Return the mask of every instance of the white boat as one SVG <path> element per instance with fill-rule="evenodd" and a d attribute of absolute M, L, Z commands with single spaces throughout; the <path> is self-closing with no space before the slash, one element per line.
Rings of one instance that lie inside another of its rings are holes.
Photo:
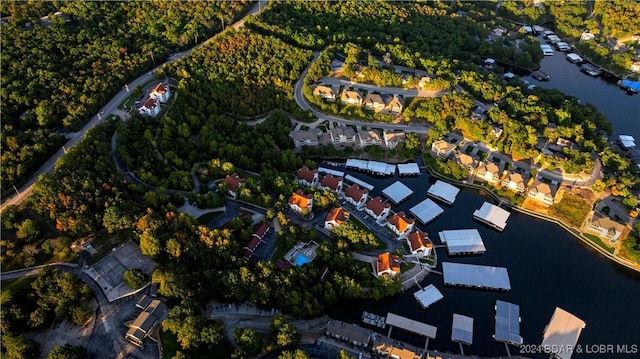
<path fill-rule="evenodd" d="M 583 62 L 583 59 L 578 55 L 574 53 L 571 53 L 566 56 L 566 58 L 567 60 L 572 63 L 579 64 Z"/>

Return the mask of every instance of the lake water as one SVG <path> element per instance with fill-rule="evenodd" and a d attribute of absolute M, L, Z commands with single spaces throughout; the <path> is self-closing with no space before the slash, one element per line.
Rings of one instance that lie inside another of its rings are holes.
<path fill-rule="evenodd" d="M 475 190 L 463 189 L 452 207 L 441 205 L 445 210 L 444 216 L 421 228 L 427 231 L 435 244 L 440 244 L 438 232 L 442 230 L 475 228 L 479 230 L 487 250 L 482 256 L 448 258 L 445 247 L 437 249 L 439 263 L 436 269 L 440 272 L 444 261 L 507 267 L 512 289 L 505 293 L 445 287 L 441 276 L 432 273 L 421 283 L 422 287 L 432 283 L 443 293 L 444 299 L 425 310 L 414 300 L 413 293 L 417 287 L 382 301 L 359 301 L 343 302 L 329 313 L 333 318 L 361 324 L 361 312 L 365 310 L 382 315 L 392 312 L 438 327 L 437 338 L 429 342 L 429 348 L 458 353 L 458 344 L 450 341 L 453 312 L 474 318 L 473 345 L 464 349 L 467 355 L 491 356 L 506 355 L 504 345 L 493 340 L 495 300 L 507 301 L 521 306 L 521 334 L 525 344 L 541 344 L 543 331 L 557 305 L 584 320 L 586 324 L 578 343 L 583 345 L 610 344 L 640 344 L 640 327 L 637 323 L 640 316 L 640 275 L 610 262 L 556 225 L 513 212 L 503 233 L 499 233 L 473 220 L 472 214 L 487 198 Z M 401 180 L 415 192 L 406 202 L 391 208 L 395 211 L 403 210 L 408 213 L 408 209 L 424 199 L 431 180 L 427 174 Z M 379 195 L 383 189 L 398 179 L 381 179 L 354 172 L 350 174 L 376 186 L 372 195 Z M 395 329 L 392 337 L 424 347 L 424 339 Z M 631 358 L 639 355 L 608 353 L 599 356 L 595 355 L 585 357 L 616 358 Z M 512 354 L 518 353 L 518 348 L 511 347 Z M 531 358 L 545 357 L 527 354 Z M 582 357 L 574 354 L 573 359 Z"/>

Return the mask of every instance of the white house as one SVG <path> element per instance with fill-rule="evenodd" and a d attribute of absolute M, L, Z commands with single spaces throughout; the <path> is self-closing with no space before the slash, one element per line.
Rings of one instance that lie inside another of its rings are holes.
<path fill-rule="evenodd" d="M 428 256 L 431 252 L 433 248 L 433 244 L 430 240 L 428 236 L 427 232 L 422 232 L 417 230 L 410 233 L 407 237 L 407 243 L 410 251 L 413 256 L 419 257 Z"/>
<path fill-rule="evenodd" d="M 395 132 L 387 133 L 385 130 L 383 133 L 383 137 L 385 145 L 387 148 L 392 149 L 396 148 L 397 146 L 400 142 L 404 142 L 406 139 L 406 134 L 403 132 Z"/>
<path fill-rule="evenodd" d="M 464 168 L 466 168 L 470 171 L 473 171 L 477 166 L 477 161 L 471 156 L 467 154 L 460 152 L 461 151 L 456 151 L 454 159 L 456 163 L 460 166 Z"/>
<path fill-rule="evenodd" d="M 345 190 L 345 200 L 355 206 L 358 210 L 362 210 L 368 198 L 368 193 L 369 193 L 367 189 L 362 189 L 356 184 L 354 184 Z"/>
<path fill-rule="evenodd" d="M 337 128 L 333 128 L 329 130 L 330 139 L 333 144 L 348 143 L 355 143 L 357 134 L 351 127 L 339 127 Z"/>
<path fill-rule="evenodd" d="M 299 213 L 306 214 L 312 211 L 313 201 L 313 195 L 309 194 L 304 194 L 301 188 L 296 191 L 296 192 L 292 193 L 288 201 L 289 207 L 293 210 Z"/>
<path fill-rule="evenodd" d="M 324 228 L 327 229 L 333 229 L 341 225 L 349 219 L 350 213 L 346 211 L 341 207 L 331 208 L 326 218 Z"/>
<path fill-rule="evenodd" d="M 385 108 L 386 104 L 384 100 L 380 94 L 376 94 L 370 93 L 365 97 L 364 101 L 364 105 L 366 109 L 375 111 L 377 112 L 382 110 Z"/>
<path fill-rule="evenodd" d="M 482 162 L 478 168 L 478 172 L 477 173 L 479 178 L 483 179 L 491 183 L 494 183 L 498 181 L 500 177 L 500 168 L 495 163 L 491 162 Z"/>
<path fill-rule="evenodd" d="M 330 190 L 338 193 L 342 192 L 343 177 L 336 177 L 331 174 L 327 174 L 319 181 L 318 188 L 322 190 Z"/>
<path fill-rule="evenodd" d="M 141 115 L 146 116 L 154 117 L 158 115 L 160 111 L 160 103 L 157 101 L 151 98 L 147 98 L 138 108 L 138 110 Z"/>
<path fill-rule="evenodd" d="M 365 208 L 365 212 L 367 213 L 377 221 L 381 221 L 385 219 L 389 214 L 391 205 L 383 202 L 381 197 L 379 196 L 369 200 L 366 204 Z"/>
<path fill-rule="evenodd" d="M 552 186 L 548 184 L 537 179 L 535 179 L 528 192 L 528 197 L 546 204 L 548 205 L 552 205 L 554 200 L 555 190 Z"/>
<path fill-rule="evenodd" d="M 376 267 L 377 277 L 384 275 L 390 276 L 391 277 L 400 274 L 400 259 L 397 255 L 386 252 L 379 255 L 376 261 Z"/>
<path fill-rule="evenodd" d="M 432 151 L 439 157 L 443 159 L 449 158 L 455 149 L 456 149 L 456 145 L 448 142 L 444 140 L 438 140 L 433 142 L 432 147 Z"/>
<path fill-rule="evenodd" d="M 344 90 L 341 95 L 341 102 L 346 105 L 357 106 L 358 106 L 362 105 L 363 99 L 360 93 L 357 91 Z"/>
<path fill-rule="evenodd" d="M 523 177 L 520 173 L 514 172 L 510 172 L 509 174 L 502 183 L 503 187 L 507 188 L 518 193 L 524 192 L 525 188 L 525 181 Z"/>
<path fill-rule="evenodd" d="M 363 148 L 364 147 L 371 145 L 382 145 L 383 141 L 380 136 L 376 131 L 371 130 L 369 131 L 360 131 L 359 130 L 358 135 L 360 138 L 360 144 Z"/>
<path fill-rule="evenodd" d="M 395 213 L 388 218 L 387 223 L 387 227 L 395 233 L 400 237 L 402 237 L 409 233 L 413 228 L 415 224 L 415 220 L 406 217 L 404 211 L 399 211 L 401 212 Z"/>
<path fill-rule="evenodd" d="M 384 108 L 385 112 L 396 115 L 401 114 L 404 107 L 404 105 L 403 101 L 400 97 L 394 96 L 393 96 L 388 102 Z"/>
<path fill-rule="evenodd" d="M 302 185 L 311 187 L 316 185 L 318 181 L 318 170 L 316 169 L 312 170 L 307 167 L 308 166 L 304 166 L 296 172 L 296 179 L 298 183 Z"/>
<path fill-rule="evenodd" d="M 318 133 L 314 131 L 292 131 L 288 134 L 294 142 L 294 146 L 298 148 L 305 146 L 316 146 L 319 144 L 319 140 Z"/>
<path fill-rule="evenodd" d="M 164 103 L 169 99 L 170 95 L 170 89 L 168 84 L 158 83 L 152 90 L 149 95 L 149 97 L 153 98 L 153 99 L 162 103 Z"/>
<path fill-rule="evenodd" d="M 605 216 L 598 213 L 594 213 L 591 219 L 588 224 L 588 228 L 587 229 L 598 234 L 599 237 L 606 238 L 611 242 L 616 242 L 624 230 L 625 226 Z"/>
<path fill-rule="evenodd" d="M 332 102 L 336 100 L 338 94 L 338 90 L 331 86 L 319 85 L 314 88 L 313 93 L 314 96 L 318 96 L 330 102 Z"/>
<path fill-rule="evenodd" d="M 238 188 L 245 184 L 245 179 L 240 177 L 237 173 L 234 173 L 230 175 L 227 175 L 223 181 L 227 186 L 229 194 L 233 197 L 235 198 L 236 197 Z"/>

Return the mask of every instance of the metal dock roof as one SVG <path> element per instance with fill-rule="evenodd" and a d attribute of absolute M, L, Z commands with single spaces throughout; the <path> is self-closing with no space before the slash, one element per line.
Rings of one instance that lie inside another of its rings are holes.
<path fill-rule="evenodd" d="M 561 359 L 571 359 L 572 351 L 565 349 L 570 347 L 574 349 L 582 330 L 587 326 L 584 321 L 570 313 L 558 307 L 556 307 L 549 323 L 544 331 L 542 345 L 543 351 L 548 349 L 551 356 Z"/>
<path fill-rule="evenodd" d="M 507 290 L 511 288 L 507 268 L 457 263 L 443 262 L 443 273 L 444 283 L 450 285 L 455 285 L 476 288 Z"/>
<path fill-rule="evenodd" d="M 480 253 L 484 253 L 486 249 L 479 232 L 475 229 L 464 229 L 460 230 L 447 230 L 439 232 L 439 235 L 441 242 L 447 245 L 448 254 L 453 255 L 469 253 L 473 254 Z"/>
<path fill-rule="evenodd" d="M 433 197 L 441 200 L 449 204 L 453 204 L 460 190 L 460 189 L 450 184 L 440 180 L 439 179 L 436 183 L 431 186 L 427 192 L 427 194 Z"/>
<path fill-rule="evenodd" d="M 415 175 L 420 174 L 420 169 L 417 163 L 407 163 L 405 164 L 398 164 L 396 165 L 398 169 L 399 175 L 403 176 L 404 175 Z"/>
<path fill-rule="evenodd" d="M 497 300 L 496 303 L 495 332 L 494 339 L 503 342 L 513 345 L 519 345 L 523 343 L 523 339 L 520 335 L 520 325 L 519 306 L 508 302 Z"/>
<path fill-rule="evenodd" d="M 355 177 L 351 175 L 347 174 L 345 177 L 345 181 L 346 180 L 359 185 L 361 187 L 366 189 L 370 191 L 373 190 L 374 186 Z"/>
<path fill-rule="evenodd" d="M 408 197 L 413 194 L 413 191 L 405 185 L 400 181 L 397 181 L 392 184 L 384 189 L 382 191 L 385 196 L 390 199 L 393 203 L 397 204 L 401 202 Z"/>
<path fill-rule="evenodd" d="M 457 342 L 463 343 L 464 344 L 471 345 L 473 340 L 473 318 L 458 314 L 454 313 L 453 316 L 452 331 L 451 340 Z"/>
<path fill-rule="evenodd" d="M 432 326 L 424 323 L 412 320 L 408 318 L 397 315 L 393 313 L 388 313 L 386 319 L 386 324 L 406 330 L 419 335 L 427 337 L 433 339 L 436 337 L 437 327 Z"/>
<path fill-rule="evenodd" d="M 506 227 L 506 222 L 511 213 L 497 206 L 487 202 L 484 202 L 481 208 L 473 212 L 473 216 L 478 219 L 488 224 L 497 229 L 502 230 Z"/>
<path fill-rule="evenodd" d="M 415 299 L 420 303 L 422 307 L 426 309 L 432 304 L 442 299 L 443 297 L 442 293 L 433 285 L 431 284 L 426 287 L 415 292 L 414 295 Z"/>
<path fill-rule="evenodd" d="M 409 209 L 411 214 L 412 213 L 422 224 L 426 224 L 441 215 L 444 211 L 443 209 L 430 199 L 428 198 Z"/>

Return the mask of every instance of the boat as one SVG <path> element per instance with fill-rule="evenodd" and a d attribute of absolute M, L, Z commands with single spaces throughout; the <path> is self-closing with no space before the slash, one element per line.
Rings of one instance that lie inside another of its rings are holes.
<path fill-rule="evenodd" d="M 586 63 L 582 64 L 580 70 L 585 73 L 591 76 L 596 77 L 601 75 L 602 74 L 602 70 L 590 64 Z"/>
<path fill-rule="evenodd" d="M 579 55 L 574 53 L 571 53 L 566 56 L 566 59 L 570 62 L 575 64 L 579 64 L 583 62 L 583 60 Z"/>
<path fill-rule="evenodd" d="M 536 71 L 534 71 L 531 75 L 531 77 L 539 81 L 548 81 L 551 77 L 546 73 L 540 70 Z"/>
<path fill-rule="evenodd" d="M 367 324 L 381 328 L 385 329 L 386 323 L 386 317 L 377 315 L 366 311 L 363 311 L 362 317 L 362 321 Z"/>
<path fill-rule="evenodd" d="M 636 94 L 640 92 L 640 81 L 634 81 L 626 79 L 623 79 L 618 82 L 619 87 L 624 90 L 629 94 Z"/>

